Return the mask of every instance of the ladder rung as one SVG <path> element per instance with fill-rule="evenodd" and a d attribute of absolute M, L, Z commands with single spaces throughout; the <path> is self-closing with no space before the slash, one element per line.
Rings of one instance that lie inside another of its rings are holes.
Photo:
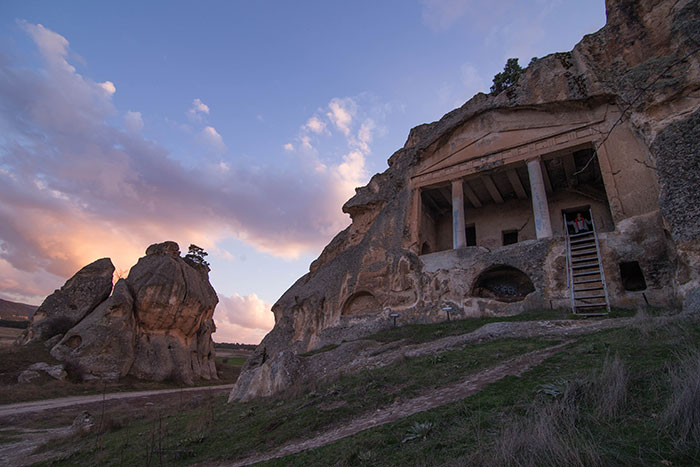
<path fill-rule="evenodd" d="M 574 289 L 574 292 L 584 292 L 589 291 L 604 290 L 604 287 L 600 286 L 602 287 L 592 287 L 580 289 Z M 574 284 L 574 286 L 578 285 L 579 284 Z M 588 281 L 586 282 L 590 282 L 592 281 Z M 594 281 L 597 282 L 599 281 Z"/>
<path fill-rule="evenodd" d="M 590 235 L 594 233 L 591 231 L 587 231 L 585 232 L 573 234 L 570 234 L 569 237 L 571 238 L 580 237 L 586 235 Z"/>
<path fill-rule="evenodd" d="M 580 257 L 572 258 L 572 263 L 577 263 L 594 260 L 597 260 L 597 255 L 589 258 L 582 256 L 589 256 L 593 255 L 593 253 L 589 253 L 591 254 L 583 255 Z"/>
<path fill-rule="evenodd" d="M 575 305 L 575 308 L 586 308 L 601 307 L 605 307 L 607 306 L 606 303 L 602 303 L 600 304 L 579 304 Z"/>
<path fill-rule="evenodd" d="M 605 295 L 599 295 L 581 296 L 576 296 L 576 294 L 574 294 L 575 301 L 576 300 L 590 299 L 601 298 L 605 298 Z"/>
<path fill-rule="evenodd" d="M 584 264 L 581 264 L 572 266 L 573 269 L 584 269 L 593 267 L 597 267 L 599 264 L 597 261 L 596 262 Z"/>
<path fill-rule="evenodd" d="M 571 248 L 572 251 L 577 251 L 582 250 L 595 248 L 595 244 L 591 245 L 581 246 Z"/>
<path fill-rule="evenodd" d="M 590 279 L 588 280 L 584 280 L 576 282 L 574 282 L 574 286 L 582 284 L 593 283 L 598 282 L 602 282 L 602 280 L 600 279 Z"/>
<path fill-rule="evenodd" d="M 600 275 L 600 270 L 598 270 L 596 271 L 583 272 L 575 274 L 574 273 L 573 277 L 577 277 L 591 275 L 596 275 L 594 274 Z M 599 279 L 598 281 L 600 281 Z"/>
<path fill-rule="evenodd" d="M 573 240 L 570 242 L 572 245 L 576 244 L 580 244 L 584 243 L 595 244 L 595 239 L 593 238 L 587 238 L 583 239 Z"/>

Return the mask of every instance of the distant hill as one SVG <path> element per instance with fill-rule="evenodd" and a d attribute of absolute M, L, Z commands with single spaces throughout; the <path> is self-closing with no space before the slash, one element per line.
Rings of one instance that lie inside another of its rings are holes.
<path fill-rule="evenodd" d="M 31 305 L 13 302 L 6 300 L 0 299 L 0 319 L 18 321 L 28 321 L 32 316 L 38 307 Z"/>

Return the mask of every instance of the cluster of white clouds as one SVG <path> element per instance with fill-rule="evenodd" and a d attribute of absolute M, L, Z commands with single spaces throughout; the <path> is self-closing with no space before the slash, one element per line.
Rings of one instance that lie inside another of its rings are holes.
<path fill-rule="evenodd" d="M 71 53 L 67 39 L 39 24 L 21 23 L 43 57 L 42 69 L 34 70 L 8 59 L 0 61 L 0 171 L 0 291 L 5 297 L 34 302 L 52 291 L 82 266 L 100 257 L 110 256 L 119 271 L 131 267 L 149 244 L 172 239 L 183 245 L 194 243 L 212 250 L 221 239 L 235 237 L 267 253 L 290 259 L 306 252 L 317 251 L 350 220 L 339 208 L 354 192 L 354 188 L 366 182 L 365 157 L 369 153 L 374 123 L 368 119 L 359 120 L 357 103 L 351 98 L 334 99 L 301 127 L 298 142 L 285 148 L 288 157 L 297 157 L 296 170 L 274 166 L 250 168 L 219 159 L 188 168 L 179 162 L 161 145 L 143 136 L 144 116 L 136 109 L 120 113 L 111 100 L 119 85 L 108 81 L 95 81 L 78 73 L 67 60 Z M 216 319 L 222 339 L 254 342 L 272 326 L 270 308 L 254 295 L 246 297 L 222 297 Z M 223 137 L 207 119 L 212 109 L 197 97 L 186 114 L 202 128 L 195 133 L 200 142 L 219 154 L 226 151 Z M 336 162 L 319 157 L 312 139 L 337 130 L 346 138 L 348 150 Z M 121 115 L 121 127 L 109 124 L 113 115 Z"/>
<path fill-rule="evenodd" d="M 244 297 L 234 293 L 230 298 L 220 295 L 215 317 L 217 329 L 215 339 L 220 342 L 225 342 L 258 343 L 274 325 L 274 317 L 271 311 L 271 305 L 265 303 L 255 293 Z"/>

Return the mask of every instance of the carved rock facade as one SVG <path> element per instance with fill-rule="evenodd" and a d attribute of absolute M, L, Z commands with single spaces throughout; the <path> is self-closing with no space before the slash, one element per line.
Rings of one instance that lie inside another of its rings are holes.
<path fill-rule="evenodd" d="M 412 128 L 405 145 L 389 158 L 387 171 L 376 175 L 343 206 L 353 223 L 332 240 L 309 270 L 273 306 L 276 324 L 244 367 L 230 399 L 243 400 L 273 394 L 314 375 L 305 375 L 299 354 L 331 344 L 356 339 L 392 325 L 395 314 L 399 324 L 516 313 L 532 308 L 569 307 L 564 223 L 574 211 L 590 212 L 598 233 L 608 293 L 612 306 L 633 307 L 643 305 L 678 306 L 695 312 L 700 304 L 700 133 L 700 12 L 697 2 L 684 0 L 607 0 L 607 23 L 600 31 L 584 37 L 571 52 L 553 54 L 535 61 L 524 71 L 518 83 L 496 96 L 479 94 L 437 122 Z"/>

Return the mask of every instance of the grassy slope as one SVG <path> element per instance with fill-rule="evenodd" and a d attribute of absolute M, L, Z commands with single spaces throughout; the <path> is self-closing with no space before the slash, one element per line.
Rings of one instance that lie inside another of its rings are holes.
<path fill-rule="evenodd" d="M 269 465 L 381 465 L 418 464 L 434 465 L 567 464 L 656 464 L 668 460 L 674 465 L 697 464 L 700 459 L 697 443 L 679 443 L 679 432 L 667 426 L 663 414 L 671 399 L 671 369 L 679 351 L 697 346 L 700 341 L 700 325 L 697 320 L 659 326 L 657 321 L 645 317 L 633 328 L 606 331 L 580 338 L 561 352 L 518 378 L 507 377 L 478 394 L 460 401 L 373 429 L 311 451 L 270 462 Z M 395 365 L 351 376 L 314 388 L 302 388 L 284 398 L 226 405 L 223 397 L 210 400 L 204 405 L 155 418 L 135 420 L 115 430 L 51 444 L 54 448 L 74 450 L 55 462 L 59 465 L 97 462 L 102 464 L 145 463 L 151 455 L 171 465 L 243 457 L 252 453 L 270 450 L 290 440 L 307 437 L 343 423 L 354 416 L 459 379 L 498 362 L 554 342 L 538 339 L 504 339 L 427 357 L 405 360 Z M 444 337 L 444 329 L 428 326 L 422 334 L 441 331 L 439 337 Z"/>

